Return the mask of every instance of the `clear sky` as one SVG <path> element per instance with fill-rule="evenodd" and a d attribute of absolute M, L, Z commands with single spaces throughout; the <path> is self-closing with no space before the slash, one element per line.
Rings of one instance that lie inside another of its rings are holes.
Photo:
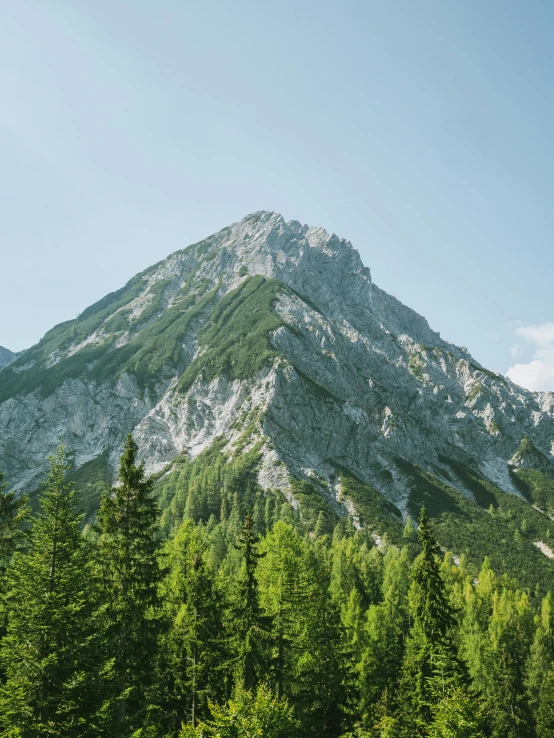
<path fill-rule="evenodd" d="M 375 282 L 424 315 L 443 337 L 468 347 L 478 361 L 535 389 L 554 389 L 554 2 L 537 0 L 393 0 L 281 0 L 277 2 L 234 0 L 95 0 L 91 2 L 0 0 L 0 344 L 17 351 L 29 346 L 56 323 L 73 316 L 147 266 L 255 210 L 266 209 L 349 237 L 372 272 Z"/>

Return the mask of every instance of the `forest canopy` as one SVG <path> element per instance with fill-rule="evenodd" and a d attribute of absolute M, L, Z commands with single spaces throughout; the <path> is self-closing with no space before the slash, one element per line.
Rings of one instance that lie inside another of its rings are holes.
<path fill-rule="evenodd" d="M 214 450 L 193 466 L 186 465 L 164 485 L 146 475 L 130 435 L 121 458 L 117 483 L 103 488 L 97 514 L 83 526 L 81 490 L 69 480 L 67 455 L 62 447 L 51 457 L 36 511 L 1 483 L 0 496 L 0 735 L 12 738 L 114 736 L 118 738 L 345 737 L 418 738 L 551 738 L 554 734 L 554 637 L 551 593 L 495 571 L 486 558 L 478 570 L 464 558 L 442 551 L 424 509 L 392 534 L 375 535 L 369 511 L 358 527 L 317 502 L 308 488 L 297 482 L 294 507 L 280 492 L 260 489 L 245 453 L 242 460 L 223 461 Z"/>

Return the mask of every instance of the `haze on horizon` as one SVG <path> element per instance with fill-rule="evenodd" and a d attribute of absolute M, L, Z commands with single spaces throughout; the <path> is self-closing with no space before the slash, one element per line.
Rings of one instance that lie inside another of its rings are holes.
<path fill-rule="evenodd" d="M 36 342 L 52 325 L 72 317 L 149 265 L 258 209 L 276 210 L 286 218 L 321 226 L 353 241 L 377 284 L 423 315 L 447 340 L 466 345 L 480 363 L 533 390 L 554 390 L 554 267 L 552 194 L 554 187 L 553 4 L 541 0 L 524 6 L 512 0 L 474 3 L 396 2 L 283 2 L 271 7 L 252 2 L 147 3 L 116 0 L 74 5 L 25 0 L 4 6 L 0 26 L 0 230 L 3 280 L 0 296 L 0 344 L 16 352 Z"/>

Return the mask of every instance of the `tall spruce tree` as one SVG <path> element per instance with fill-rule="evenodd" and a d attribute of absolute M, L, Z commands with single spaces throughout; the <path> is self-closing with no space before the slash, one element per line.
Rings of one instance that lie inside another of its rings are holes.
<path fill-rule="evenodd" d="M 114 709 L 112 717 L 112 735 L 122 738 L 129 736 L 142 725 L 148 706 L 147 693 L 151 684 L 156 656 L 159 619 L 158 614 L 158 588 L 161 577 L 159 562 L 158 507 L 152 493 L 152 479 L 146 478 L 143 463 L 137 464 L 137 445 L 129 433 L 120 461 L 118 485 L 103 494 L 98 515 L 98 551 L 101 585 L 104 601 L 105 643 L 107 651 Z"/>
<path fill-rule="evenodd" d="M 81 521 L 75 510 L 73 486 L 65 481 L 67 466 L 64 449 L 60 447 L 55 456 L 49 458 L 50 467 L 40 501 L 41 511 L 34 521 L 29 549 L 16 554 L 7 575 L 9 588 L 7 636 L 2 640 L 1 659 L 7 677 L 0 694 L 0 721 L 5 735 L 35 738 L 41 736 L 78 737 L 96 734 L 91 702 L 95 691 L 91 682 L 95 669 L 92 655 L 90 566 L 80 528 Z"/>
<path fill-rule="evenodd" d="M 222 622 L 222 603 L 212 574 L 207 568 L 203 557 L 206 546 L 205 537 L 202 530 L 196 527 L 191 520 L 185 520 L 173 538 L 167 543 L 166 550 L 169 570 L 162 587 L 169 627 L 161 646 L 165 675 L 162 685 L 166 693 L 161 701 L 164 729 L 177 731 L 181 724 L 196 725 L 199 720 L 209 717 L 208 698 L 218 702 L 225 695 L 226 675 L 221 666 L 225 663 Z"/>
<path fill-rule="evenodd" d="M 422 551 L 414 562 L 409 597 L 409 608 L 413 623 L 407 642 L 403 664 L 400 688 L 399 720 L 405 737 L 427 736 L 432 719 L 432 706 L 437 698 L 437 678 L 453 687 L 458 685 L 462 669 L 456 655 L 451 636 L 451 630 L 455 622 L 441 575 L 439 555 L 440 550 L 424 510 L 422 509 L 419 520 L 419 540 Z"/>
<path fill-rule="evenodd" d="M 229 629 L 231 634 L 229 647 L 233 657 L 236 685 L 245 690 L 255 689 L 263 676 L 267 675 L 269 664 L 269 637 L 270 619 L 263 614 L 260 605 L 259 588 L 256 570 L 262 554 L 258 550 L 259 537 L 254 528 L 254 522 L 248 514 L 244 520 L 243 527 L 236 547 L 241 551 L 243 560 L 236 587 L 236 594 L 231 604 Z"/>
<path fill-rule="evenodd" d="M 491 727 L 491 735 L 495 738 L 534 738 L 535 733 L 533 720 L 525 687 L 525 668 L 533 637 L 533 616 L 527 594 L 517 589 L 514 582 L 505 577 L 502 591 L 493 593 L 492 600 L 492 611 L 488 629 L 488 638 L 484 661 L 486 681 L 484 691 L 485 706 Z"/>
<path fill-rule="evenodd" d="M 382 590 L 383 601 L 370 606 L 366 614 L 365 633 L 365 647 L 359 668 L 360 708 L 363 721 L 366 727 L 372 727 L 392 711 L 393 697 L 397 690 L 404 650 L 404 644 L 408 629 L 408 617 L 407 608 L 410 564 L 409 551 L 406 546 L 399 552 L 392 547 L 385 556 L 386 565 Z"/>
<path fill-rule="evenodd" d="M 290 698 L 298 693 L 297 664 L 303 650 L 300 643 L 300 637 L 305 627 L 308 614 L 308 601 L 309 583 L 306 570 L 307 545 L 289 522 L 278 521 L 263 541 L 263 556 L 258 569 L 260 580 L 261 602 L 264 612 L 271 617 L 272 666 L 271 670 L 273 683 L 278 697 L 286 696 Z"/>
<path fill-rule="evenodd" d="M 330 571 L 321 548 L 310 548 L 307 552 L 305 563 L 306 591 L 304 615 L 301 632 L 294 645 L 299 655 L 295 667 L 298 685 L 295 700 L 301 720 L 304 736 L 318 738 L 326 736 L 337 736 L 348 726 L 351 708 L 354 703 L 354 684 L 353 671 L 354 663 L 353 650 L 348 642 L 348 635 L 341 621 L 340 612 L 329 591 L 330 581 Z"/>

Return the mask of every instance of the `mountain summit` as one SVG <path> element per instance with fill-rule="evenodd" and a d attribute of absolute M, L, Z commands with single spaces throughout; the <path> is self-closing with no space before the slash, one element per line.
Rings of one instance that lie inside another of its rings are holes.
<path fill-rule="evenodd" d="M 336 513 L 348 513 L 358 525 L 378 507 L 399 521 L 423 503 L 437 516 L 467 514 L 468 505 L 483 512 L 498 505 L 498 494 L 548 521 L 554 495 L 549 479 L 554 478 L 554 394 L 529 392 L 481 366 L 465 349 L 447 342 L 430 328 L 426 320 L 375 285 L 352 244 L 324 230 L 285 220 L 277 213 L 257 212 L 149 268 L 72 320 L 57 326 L 0 372 L 0 462 L 10 483 L 19 489 L 35 487 L 45 464 L 45 450 L 52 451 L 61 439 L 74 455 L 75 470 L 91 468 L 105 462 L 108 476 L 113 472 L 126 432 L 133 432 L 149 471 L 169 475 L 175 463 L 192 459 L 215 444 L 229 459 L 255 448 L 258 454 L 257 481 L 265 489 L 279 489 L 294 498 L 294 484 L 304 483 Z"/>

